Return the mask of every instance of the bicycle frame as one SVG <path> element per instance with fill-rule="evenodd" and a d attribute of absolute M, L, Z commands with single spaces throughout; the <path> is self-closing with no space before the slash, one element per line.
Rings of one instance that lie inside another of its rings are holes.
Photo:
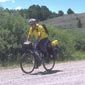
<path fill-rule="evenodd" d="M 21 67 L 21 69 L 24 73 L 30 73 L 33 72 L 34 69 L 35 69 L 36 66 L 36 62 L 40 62 L 38 63 L 39 66 L 41 66 L 41 63 L 46 71 L 49 71 L 52 70 L 55 64 L 55 60 L 53 55 L 53 58 L 49 57 L 50 61 L 51 61 L 51 63 L 49 63 L 49 60 L 47 60 L 45 57 L 47 56 L 44 56 L 44 54 L 42 52 L 35 50 L 31 42 L 31 44 L 26 44 L 26 45 L 23 45 L 22 49 L 23 48 L 23 52 L 24 53 L 20 62 L 20 67 Z M 33 65 L 31 66 L 32 67 L 31 70 L 28 71 L 27 67 L 26 66 L 28 66 L 29 67 L 28 64 L 30 65 L 30 64 Z M 29 60 L 29 59 L 33 59 L 34 62 L 32 62 L 32 60 Z M 31 62 L 28 62 L 28 60 L 31 61 Z M 29 58 L 29 57 L 31 57 Z M 40 65 L 39 64 L 40 63 Z M 27 53 L 27 54 L 26 53 Z M 46 59 L 46 60 L 45 60 Z M 32 62 L 32 63 L 31 62 Z M 50 64 L 50 65 L 49 65 Z M 49 66 L 48 65 L 49 65 Z M 33 67 L 32 66 L 33 66 Z"/>

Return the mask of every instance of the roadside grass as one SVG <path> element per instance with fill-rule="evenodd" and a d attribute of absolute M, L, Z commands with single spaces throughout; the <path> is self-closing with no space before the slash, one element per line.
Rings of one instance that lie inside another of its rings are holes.
<path fill-rule="evenodd" d="M 0 70 L 3 69 L 10 69 L 19 68 L 20 66 L 20 64 L 18 63 L 8 63 L 4 65 L 0 64 Z"/>
<path fill-rule="evenodd" d="M 75 60 L 85 60 L 85 51 L 78 51 L 74 52 L 75 53 L 71 56 L 73 56 Z"/>

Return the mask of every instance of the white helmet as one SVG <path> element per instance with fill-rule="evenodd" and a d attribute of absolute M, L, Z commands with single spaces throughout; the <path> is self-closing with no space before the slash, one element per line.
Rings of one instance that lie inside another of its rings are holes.
<path fill-rule="evenodd" d="M 36 19 L 32 18 L 31 19 L 30 18 L 28 22 L 30 23 L 28 24 L 32 24 L 36 23 Z"/>

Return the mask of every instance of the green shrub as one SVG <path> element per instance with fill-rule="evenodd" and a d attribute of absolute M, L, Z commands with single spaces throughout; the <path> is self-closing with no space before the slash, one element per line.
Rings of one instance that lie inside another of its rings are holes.
<path fill-rule="evenodd" d="M 59 58 L 63 60 L 70 60 L 68 59 L 73 60 L 77 59 L 76 58 L 76 57 L 72 55 L 76 53 L 74 52 L 77 52 L 77 50 L 85 51 L 85 29 L 84 28 L 78 29 L 80 28 L 70 29 L 66 29 L 60 28 L 53 26 L 48 26 L 49 32 L 50 32 L 50 36 L 49 36 L 51 40 L 58 39 L 60 43 L 60 47 L 62 47 L 60 49 Z"/>
<path fill-rule="evenodd" d="M 76 45 L 75 46 L 76 50 L 80 50 L 85 51 L 85 39 L 81 40 L 83 39 L 78 39 L 80 40 L 76 40 Z"/>
<path fill-rule="evenodd" d="M 73 59 L 72 54 L 73 53 L 75 49 L 74 46 L 75 45 L 74 38 L 75 40 L 74 36 L 71 36 L 74 34 L 72 34 L 70 29 L 60 29 L 56 27 L 50 27 L 48 26 L 50 34 L 50 36 L 49 36 L 51 40 L 58 39 L 60 43 L 60 49 L 59 56 L 60 60 L 66 60 Z"/>
<path fill-rule="evenodd" d="M 21 47 L 22 43 L 25 38 L 25 33 L 27 26 L 25 20 L 19 15 L 16 16 L 8 13 L 3 13 L 3 17 L 1 14 L 0 17 L 0 63 L 4 64 L 5 63 L 9 62 L 13 62 L 17 61 L 18 57 L 17 59 L 18 56 L 17 55 L 19 54 L 19 50 Z"/>

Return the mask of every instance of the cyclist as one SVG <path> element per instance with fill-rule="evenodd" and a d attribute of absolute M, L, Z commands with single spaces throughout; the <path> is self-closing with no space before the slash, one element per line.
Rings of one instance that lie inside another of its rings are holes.
<path fill-rule="evenodd" d="M 50 42 L 48 38 L 48 35 L 45 30 L 43 26 L 37 23 L 36 19 L 32 18 L 28 20 L 30 21 L 29 22 L 30 28 L 28 34 L 28 40 L 31 41 L 33 37 L 37 40 L 36 41 L 35 46 L 34 45 L 35 50 L 39 50 L 45 54 L 43 55 L 48 55 L 48 52 L 46 47 L 47 43 L 49 43 Z M 37 67 L 38 67 L 38 66 L 37 65 Z"/>

